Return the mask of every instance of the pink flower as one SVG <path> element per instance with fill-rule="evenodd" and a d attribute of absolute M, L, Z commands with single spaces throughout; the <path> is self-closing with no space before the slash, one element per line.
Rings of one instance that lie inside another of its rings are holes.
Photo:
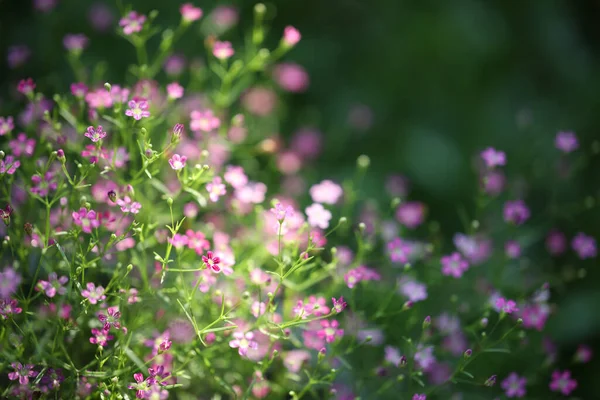
<path fill-rule="evenodd" d="M 124 196 L 126 197 L 121 198 L 116 201 L 117 205 L 120 206 L 122 212 L 136 214 L 138 213 L 142 206 L 139 202 L 132 201 L 132 199 L 128 196 Z"/>
<path fill-rule="evenodd" d="M 119 312 L 117 307 L 108 307 L 106 315 L 102 313 L 98 315 L 98 319 L 104 324 L 103 329 L 108 332 L 110 330 L 111 326 L 118 330 L 122 327 L 119 321 L 121 316 L 121 312 Z"/>
<path fill-rule="evenodd" d="M 11 175 L 15 173 L 18 167 L 19 169 L 20 165 L 20 161 L 16 160 L 13 156 L 9 155 L 4 157 L 6 158 L 0 160 L 0 174 L 5 174 Z"/>
<path fill-rule="evenodd" d="M 286 219 L 287 218 L 285 217 L 290 218 L 294 216 L 294 211 L 292 207 L 290 206 L 284 206 L 279 202 L 277 202 L 274 207 L 270 210 L 271 212 L 280 223 Z"/>
<path fill-rule="evenodd" d="M 0 316 L 3 319 L 7 319 L 10 315 L 19 314 L 22 312 L 22 308 L 18 307 L 18 302 L 14 299 L 0 299 Z"/>
<path fill-rule="evenodd" d="M 426 400 L 427 398 L 426 394 L 414 394 L 412 398 L 412 400 Z"/>
<path fill-rule="evenodd" d="M 341 186 L 334 182 L 330 180 L 325 180 L 317 184 L 312 186 L 309 191 L 311 197 L 313 201 L 317 203 L 332 204 L 336 204 L 343 194 L 343 190 Z"/>
<path fill-rule="evenodd" d="M 573 249 L 577 254 L 580 259 L 584 259 L 595 258 L 597 255 L 597 250 L 596 241 L 592 236 L 588 236 L 581 232 L 579 232 L 573 239 L 571 245 Z"/>
<path fill-rule="evenodd" d="M 51 272 L 48 277 L 48 281 L 40 280 L 38 283 L 37 287 L 44 291 L 47 296 L 51 298 L 55 296 L 56 294 L 63 295 L 66 293 L 66 289 L 64 286 L 70 279 L 66 276 L 61 276 L 59 279 L 55 272 Z"/>
<path fill-rule="evenodd" d="M 485 163 L 488 168 L 493 168 L 497 166 L 504 166 L 506 163 L 506 157 L 504 152 L 495 150 L 494 148 L 489 147 L 480 154 Z"/>
<path fill-rule="evenodd" d="M 180 6 L 180 12 L 182 16 L 183 21 L 187 22 L 188 23 L 198 20 L 202 17 L 203 13 L 202 9 L 195 7 L 190 3 L 186 3 Z"/>
<path fill-rule="evenodd" d="M 180 156 L 179 154 L 175 154 L 169 159 L 169 163 L 172 169 L 176 171 L 183 169 L 186 165 L 187 156 Z"/>
<path fill-rule="evenodd" d="M 283 63 L 274 67 L 273 72 L 273 76 L 277 84 L 285 91 L 297 93 L 306 91 L 309 84 L 309 76 L 305 69 L 300 65 L 293 63 Z"/>
<path fill-rule="evenodd" d="M 9 116 L 7 117 L 0 117 L 0 136 L 4 136 L 6 134 L 11 132 L 14 128 L 14 126 L 13 117 Z"/>
<path fill-rule="evenodd" d="M 97 228 L 100 226 L 100 222 L 97 217 L 97 213 L 93 210 L 88 211 L 85 207 L 81 207 L 78 212 L 73 212 L 72 215 L 75 225 L 80 226 L 85 234 L 86 233 L 91 234 L 92 230 Z"/>
<path fill-rule="evenodd" d="M 91 141 L 95 143 L 102 139 L 104 139 L 107 135 L 107 133 L 102 129 L 104 128 L 100 125 L 96 128 L 92 127 L 94 126 L 89 126 L 86 131 L 84 135 L 84 136 L 89 138 Z"/>
<path fill-rule="evenodd" d="M 32 185 L 30 191 L 34 194 L 43 197 L 47 196 L 50 192 L 57 189 L 58 184 L 53 173 L 49 171 L 42 175 L 37 174 L 32 176 L 31 179 Z"/>
<path fill-rule="evenodd" d="M 361 281 L 380 280 L 381 276 L 375 271 L 365 266 L 361 266 L 350 270 L 344 275 L 344 280 L 348 288 L 352 289 L 357 284 Z"/>
<path fill-rule="evenodd" d="M 104 329 L 101 330 L 94 328 L 91 331 L 93 336 L 89 338 L 90 343 L 99 345 L 100 346 L 106 346 L 107 342 L 114 339 L 114 336 L 108 334 L 109 332 L 108 330 Z"/>
<path fill-rule="evenodd" d="M 347 304 L 344 300 L 344 299 L 345 298 L 341 297 L 337 300 L 334 298 L 332 298 L 333 306 L 333 308 L 337 314 L 341 312 L 346 308 Z"/>
<path fill-rule="evenodd" d="M 12 215 L 13 211 L 12 207 L 8 203 L 4 209 L 0 209 L 0 220 L 1 218 L 7 227 L 10 223 L 10 216 Z M 0 296 L 0 298 L 4 297 L 5 296 Z M 1 163 L 0 166 L 1 168 Z"/>
<path fill-rule="evenodd" d="M 515 301 L 513 300 L 506 300 L 505 298 L 501 297 L 496 300 L 495 304 L 496 308 L 508 314 L 510 314 L 519 310 Z"/>
<path fill-rule="evenodd" d="M 206 185 L 206 188 L 209 193 L 209 197 L 212 202 L 217 202 L 221 196 L 226 195 L 226 188 L 224 184 L 223 185 L 222 180 L 219 176 L 215 176 L 213 180 Z"/>
<path fill-rule="evenodd" d="M 203 111 L 192 111 L 190 115 L 191 120 L 190 125 L 190 129 L 195 132 L 201 131 L 204 132 L 210 132 L 214 130 L 219 128 L 221 123 L 219 119 L 214 114 L 212 110 L 208 109 Z"/>
<path fill-rule="evenodd" d="M 135 382 L 129 384 L 128 387 L 130 389 L 136 390 L 136 397 L 139 399 L 146 399 L 151 392 L 151 384 L 149 381 L 145 380 L 142 373 L 135 373 L 133 375 Z"/>
<path fill-rule="evenodd" d="M 423 223 L 425 215 L 425 204 L 418 202 L 405 202 L 407 203 L 400 204 L 396 211 L 396 219 L 402 224 L 411 229 L 413 229 L 417 227 Z"/>
<path fill-rule="evenodd" d="M 16 139 L 10 141 L 9 145 L 14 155 L 18 157 L 22 155 L 32 156 L 34 152 L 36 143 L 35 139 L 27 138 L 26 134 L 22 132 L 18 135 Z"/>
<path fill-rule="evenodd" d="M 466 260 L 462 258 L 461 253 L 455 252 L 450 255 L 445 256 L 441 258 L 442 270 L 442 274 L 448 276 L 452 276 L 456 278 L 460 278 L 463 274 L 469 268 L 469 264 Z"/>
<path fill-rule="evenodd" d="M 234 189 L 240 188 L 244 186 L 248 183 L 248 178 L 244 172 L 243 168 L 239 166 L 228 165 L 225 172 L 224 177 L 225 181 L 231 185 Z"/>
<path fill-rule="evenodd" d="M 519 377 L 518 373 L 513 372 L 506 378 L 502 381 L 501 386 L 505 391 L 505 395 L 509 398 L 516 397 L 520 398 L 525 396 L 526 392 L 525 386 L 526 386 L 526 377 Z"/>
<path fill-rule="evenodd" d="M 70 51 L 75 53 L 79 53 L 87 47 L 88 43 L 88 38 L 83 34 L 67 34 L 63 39 L 63 44 L 66 49 Z"/>
<path fill-rule="evenodd" d="M 583 363 L 587 363 L 591 360 L 593 352 L 592 348 L 587 345 L 583 344 L 578 347 L 574 356 L 574 361 L 576 362 Z"/>
<path fill-rule="evenodd" d="M 329 222 L 332 216 L 330 211 L 324 208 L 322 204 L 318 203 L 315 203 L 305 209 L 308 219 L 309 224 L 313 227 L 317 227 L 321 229 L 325 229 L 329 226 Z"/>
<path fill-rule="evenodd" d="M 18 363 L 11 363 L 11 367 L 16 371 L 8 373 L 8 377 L 11 381 L 18 380 L 20 385 L 27 385 L 29 382 L 29 378 L 36 377 L 38 373 L 33 370 L 34 365 L 30 364 L 23 365 L 17 362 Z"/>
<path fill-rule="evenodd" d="M 232 47 L 230 42 L 226 41 L 222 42 L 220 41 L 216 41 L 213 46 L 213 55 L 218 59 L 222 60 L 226 60 L 232 56 L 233 56 L 235 52 L 234 51 Z"/>
<path fill-rule="evenodd" d="M 390 257 L 391 261 L 395 263 L 400 263 L 404 264 L 408 262 L 412 251 L 412 246 L 401 239 L 402 238 L 397 237 L 390 241 L 387 245 L 388 252 Z"/>
<path fill-rule="evenodd" d="M 28 78 L 22 80 L 18 82 L 17 90 L 21 93 L 25 95 L 27 95 L 33 92 L 36 86 L 32 78 Z"/>
<path fill-rule="evenodd" d="M 529 209 L 526 205 L 522 200 L 517 200 L 513 201 L 507 201 L 504 206 L 503 215 L 506 222 L 515 224 L 516 225 L 520 225 L 526 222 L 530 217 L 530 213 Z"/>
<path fill-rule="evenodd" d="M 320 321 L 321 329 L 317 332 L 317 336 L 322 339 L 324 339 L 327 343 L 331 343 L 336 340 L 336 336 L 341 338 L 344 334 L 344 330 L 339 328 L 339 324 L 337 320 L 330 321 L 326 320 Z"/>
<path fill-rule="evenodd" d="M 127 103 L 129 108 L 125 111 L 125 115 L 132 117 L 136 120 L 140 120 L 144 118 L 150 117 L 150 113 L 148 110 L 149 107 L 148 102 L 143 100 L 139 101 L 132 100 Z"/>
<path fill-rule="evenodd" d="M 167 94 L 170 99 L 175 100 L 180 98 L 183 97 L 184 93 L 184 89 L 179 83 L 175 82 L 168 84 L 166 88 L 167 90 Z"/>
<path fill-rule="evenodd" d="M 219 265 L 220 261 L 220 257 L 214 256 L 212 251 L 208 251 L 206 256 L 202 256 L 202 260 L 206 267 L 207 268 L 211 269 L 213 272 L 218 273 L 221 271 L 221 267 Z"/>
<path fill-rule="evenodd" d="M 558 132 L 555 139 L 555 147 L 565 153 L 569 153 L 575 151 L 579 146 L 578 140 L 576 135 L 572 132 Z"/>
<path fill-rule="evenodd" d="M 232 348 L 237 348 L 240 356 L 246 357 L 247 353 L 249 349 L 258 349 L 258 343 L 254 339 L 254 332 L 246 332 L 245 334 L 241 332 L 234 332 L 233 335 L 234 339 L 229 342 L 229 346 Z"/>
<path fill-rule="evenodd" d="M 291 47 L 296 45 L 301 39 L 301 35 L 299 31 L 295 28 L 292 26 L 286 26 L 284 30 L 282 41 L 287 47 Z"/>
<path fill-rule="evenodd" d="M 571 379 L 571 371 L 567 370 L 561 372 L 560 370 L 555 370 L 552 374 L 552 380 L 549 385 L 550 389 L 555 392 L 560 392 L 567 397 L 570 393 L 576 389 L 578 385 L 576 380 Z"/>
<path fill-rule="evenodd" d="M 556 256 L 563 254 L 567 248 L 567 239 L 565 235 L 561 232 L 556 230 L 552 230 L 554 231 L 549 232 L 546 238 L 545 244 L 548 251 L 551 255 Z"/>
<path fill-rule="evenodd" d="M 512 259 L 516 259 L 520 257 L 521 253 L 521 248 L 520 243 L 514 240 L 510 240 L 505 243 L 505 253 L 508 257 Z"/>
<path fill-rule="evenodd" d="M 199 255 L 203 254 L 204 250 L 208 250 L 210 248 L 210 244 L 203 233 L 200 231 L 186 230 L 186 239 L 185 243 L 189 248 L 193 250 Z"/>
<path fill-rule="evenodd" d="M 398 281 L 399 287 L 399 293 L 401 294 L 412 302 L 416 302 L 425 300 L 428 296 L 427 289 L 426 285 L 409 278 L 403 278 Z"/>
<path fill-rule="evenodd" d="M 31 50 L 27 46 L 23 45 L 16 45 L 8 47 L 7 62 L 9 68 L 13 69 L 17 68 L 26 63 L 29 59 L 31 55 Z"/>
<path fill-rule="evenodd" d="M 123 33 L 126 35 L 130 35 L 134 33 L 139 32 L 142 30 L 144 22 L 146 21 L 146 17 L 143 15 L 141 15 L 134 11 L 131 11 L 128 15 L 122 18 L 119 23 L 120 26 L 123 27 Z"/>
<path fill-rule="evenodd" d="M 95 305 L 100 301 L 102 301 L 106 299 L 104 292 L 105 289 L 101 286 L 96 287 L 94 283 L 90 282 L 86 284 L 86 288 L 81 293 L 84 298 L 87 298 L 90 303 Z"/>

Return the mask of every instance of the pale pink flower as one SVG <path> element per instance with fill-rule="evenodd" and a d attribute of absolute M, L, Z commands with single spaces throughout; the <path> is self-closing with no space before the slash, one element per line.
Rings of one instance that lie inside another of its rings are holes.
<path fill-rule="evenodd" d="M 282 40 L 285 45 L 289 47 L 295 46 L 301 39 L 301 35 L 299 31 L 295 28 L 292 26 L 286 26 L 284 30 L 283 36 Z"/>
<path fill-rule="evenodd" d="M 183 169 L 186 165 L 187 156 L 180 156 L 179 154 L 175 154 L 169 159 L 169 163 L 172 169 L 176 171 Z"/>
<path fill-rule="evenodd" d="M 226 41 L 222 42 L 220 41 L 216 41 L 213 46 L 213 55 L 217 58 L 221 60 L 226 60 L 235 54 L 234 50 L 232 47 L 230 42 Z"/>
<path fill-rule="evenodd" d="M 209 193 L 209 197 L 212 202 L 217 202 L 220 196 L 226 195 L 226 188 L 222 181 L 221 177 L 217 176 L 218 177 L 214 177 L 213 181 L 208 183 L 206 186 L 206 188 Z"/>
<path fill-rule="evenodd" d="M 325 229 L 329 226 L 329 222 L 332 216 L 330 211 L 326 209 L 319 203 L 315 203 L 305 209 L 308 219 L 308 221 L 311 226 L 320 228 L 321 229 Z"/>
<path fill-rule="evenodd" d="M 310 188 L 309 192 L 313 201 L 317 203 L 330 204 L 336 204 L 343 194 L 343 190 L 341 186 L 334 182 L 330 180 L 324 180 L 318 184 L 314 185 Z"/>

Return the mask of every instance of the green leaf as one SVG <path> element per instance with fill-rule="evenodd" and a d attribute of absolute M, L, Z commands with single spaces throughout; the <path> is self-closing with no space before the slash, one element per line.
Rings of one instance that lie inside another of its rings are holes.
<path fill-rule="evenodd" d="M 472 379 L 474 379 L 474 376 L 470 373 L 466 371 L 462 370 L 463 371 L 459 371 L 463 374 L 468 377 Z"/>

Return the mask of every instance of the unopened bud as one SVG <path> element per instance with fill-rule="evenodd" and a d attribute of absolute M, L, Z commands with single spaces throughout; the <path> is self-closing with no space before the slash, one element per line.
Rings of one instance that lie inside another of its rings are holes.
<path fill-rule="evenodd" d="M 111 84 L 107 82 L 104 84 L 104 88 L 108 91 L 110 92 L 112 88 Z"/>
<path fill-rule="evenodd" d="M 339 221 L 340 224 L 346 224 L 347 222 L 347 218 L 345 217 L 341 217 Z"/>
<path fill-rule="evenodd" d="M 365 169 L 369 167 L 370 163 L 370 158 L 366 155 L 362 155 L 358 157 L 357 162 L 358 167 L 361 168 Z"/>
<path fill-rule="evenodd" d="M 482 327 L 484 328 L 487 327 L 489 320 L 488 322 L 488 318 L 482 318 L 480 321 L 481 328 Z"/>
<path fill-rule="evenodd" d="M 173 198 L 169 197 L 168 199 L 167 197 L 167 202 L 169 206 L 172 206 L 173 202 Z"/>
<path fill-rule="evenodd" d="M 108 190 L 107 196 L 111 202 L 116 202 L 117 196 L 115 191 L 114 190 L 110 190 L 109 192 Z"/>
<path fill-rule="evenodd" d="M 324 347 L 320 349 L 318 353 L 318 362 L 320 362 L 325 358 L 326 354 L 326 350 Z"/>
<path fill-rule="evenodd" d="M 467 349 L 464 353 L 463 355 L 466 359 L 471 357 L 472 355 L 472 351 L 471 349 Z"/>
<path fill-rule="evenodd" d="M 62 149 L 58 149 L 57 152 L 57 158 L 60 162 L 64 164 L 66 160 L 66 158 L 63 150 Z"/>
<path fill-rule="evenodd" d="M 491 387 L 495 385 L 496 383 L 497 376 L 496 375 L 492 375 L 485 381 L 484 385 L 488 387 Z"/>
<path fill-rule="evenodd" d="M 33 225 L 31 223 L 27 222 L 24 225 L 24 229 L 25 233 L 29 236 L 31 236 L 33 231 Z"/>
<path fill-rule="evenodd" d="M 143 127 L 140 130 L 140 134 L 145 137 L 147 134 L 147 129 Z"/>
<path fill-rule="evenodd" d="M 431 318 L 430 316 L 426 316 L 423 322 L 422 327 L 424 329 L 428 328 L 431 324 Z"/>
<path fill-rule="evenodd" d="M 407 364 L 407 357 L 403 355 L 403 356 L 400 357 L 399 363 L 399 367 L 405 367 Z"/>
<path fill-rule="evenodd" d="M 402 308 L 403 310 L 407 310 L 411 308 L 412 308 L 413 304 L 414 304 L 413 302 L 409 300 L 410 301 L 408 301 L 404 303 Z"/>

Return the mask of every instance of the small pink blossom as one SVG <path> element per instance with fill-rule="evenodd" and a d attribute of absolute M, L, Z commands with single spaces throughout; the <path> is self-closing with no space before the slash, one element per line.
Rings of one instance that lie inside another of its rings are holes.
<path fill-rule="evenodd" d="M 100 226 L 100 222 L 97 216 L 97 213 L 93 210 L 88 211 L 85 207 L 81 207 L 78 212 L 73 212 L 72 215 L 75 225 L 80 226 L 85 234 L 86 233 L 91 234 L 92 230 L 97 228 Z"/>
<path fill-rule="evenodd" d="M 396 211 L 396 219 L 403 225 L 410 229 L 414 229 L 420 225 L 424 222 L 425 214 L 425 204 L 418 202 L 406 202 L 399 205 Z"/>
<path fill-rule="evenodd" d="M 340 313 L 341 312 L 346 308 L 347 304 L 344 300 L 343 296 L 338 299 L 332 298 L 333 306 L 333 308 L 336 313 Z"/>
<path fill-rule="evenodd" d="M 10 141 L 9 145 L 14 155 L 18 157 L 22 155 L 29 156 L 33 156 L 35 148 L 36 140 L 32 138 L 28 138 L 26 134 L 22 132 L 18 135 L 16 139 Z"/>
<path fill-rule="evenodd" d="M 455 278 L 460 278 L 463 274 L 469 267 L 469 263 L 463 258 L 459 252 L 455 252 L 450 255 L 445 256 L 441 258 L 442 270 L 442 274 L 448 276 L 452 276 Z"/>
<path fill-rule="evenodd" d="M 184 94 L 184 89 L 179 83 L 175 82 L 168 84 L 166 88 L 167 90 L 167 94 L 170 99 L 174 100 L 182 98 Z"/>
<path fill-rule="evenodd" d="M 29 364 L 22 365 L 21 363 L 15 362 L 17 363 L 11 363 L 11 367 L 15 370 L 12 372 L 8 373 L 8 377 L 10 381 L 18 380 L 20 385 L 27 385 L 29 382 L 29 378 L 35 377 L 39 374 L 33 370 L 34 366 L 35 365 Z"/>
<path fill-rule="evenodd" d="M 175 154 L 169 159 L 169 163 L 172 169 L 176 171 L 183 169 L 186 165 L 187 156 L 180 156 L 179 154 Z"/>
<path fill-rule="evenodd" d="M 579 146 L 577 137 L 574 132 L 558 132 L 555 139 L 555 147 L 565 153 L 570 153 L 576 150 Z"/>
<path fill-rule="evenodd" d="M 0 299 L 0 318 L 5 319 L 12 315 L 19 314 L 22 312 L 22 308 L 18 307 L 18 301 L 15 299 Z"/>
<path fill-rule="evenodd" d="M 499 166 L 504 166 L 506 163 L 506 157 L 504 152 L 495 149 L 491 147 L 489 147 L 480 154 L 485 163 L 488 168 L 493 168 Z"/>
<path fill-rule="evenodd" d="M 111 326 L 118 330 L 122 327 L 119 321 L 121 314 L 117 307 L 108 307 L 107 314 L 100 313 L 97 318 L 104 324 L 103 328 L 106 332 L 110 330 Z"/>
<path fill-rule="evenodd" d="M 191 118 L 190 125 L 190 129 L 195 132 L 201 131 L 204 132 L 210 132 L 220 127 L 221 123 L 220 119 L 214 115 L 213 110 L 207 109 L 203 111 L 195 110 L 191 112 L 190 117 Z"/>
<path fill-rule="evenodd" d="M 138 101 L 132 100 L 127 103 L 129 108 L 125 111 L 125 115 L 132 117 L 136 120 L 140 120 L 144 118 L 150 117 L 151 114 L 148 110 L 149 106 L 147 101 L 143 100 Z"/>
<path fill-rule="evenodd" d="M 309 191 L 311 197 L 313 201 L 317 203 L 330 204 L 336 204 L 343 194 L 343 190 L 341 186 L 334 182 L 330 180 L 325 180 L 317 184 L 312 186 Z"/>
<path fill-rule="evenodd" d="M 254 332 L 249 332 L 243 333 L 238 331 L 233 334 L 234 339 L 229 342 L 229 346 L 232 348 L 237 348 L 240 356 L 246 357 L 249 349 L 258 349 L 258 343 L 254 339 Z"/>
<path fill-rule="evenodd" d="M 4 157 L 4 159 L 0 159 L 0 174 L 4 174 L 13 175 L 20 166 L 20 161 L 15 159 L 12 155 L 9 155 Z"/>
<path fill-rule="evenodd" d="M 502 381 L 501 386 L 505 391 L 505 395 L 509 398 L 515 397 L 520 398 L 525 396 L 526 392 L 525 386 L 526 386 L 526 377 L 520 377 L 517 373 L 513 372 L 506 378 Z"/>
<path fill-rule="evenodd" d="M 225 181 L 231 185 L 234 189 L 240 188 L 244 186 L 248 183 L 248 178 L 245 173 L 243 168 L 239 166 L 228 165 L 225 172 L 224 177 Z"/>
<path fill-rule="evenodd" d="M 331 343 L 336 340 L 336 336 L 341 338 L 344 334 L 344 330 L 339 328 L 339 323 L 335 320 L 331 321 L 325 320 L 320 321 L 321 329 L 317 332 L 317 336 L 322 339 L 324 339 L 327 343 Z"/>
<path fill-rule="evenodd" d="M 79 53 L 87 47 L 89 39 L 83 34 L 67 34 L 63 39 L 63 44 L 66 49 L 74 53 Z"/>
<path fill-rule="evenodd" d="M 226 41 L 222 42 L 220 41 L 216 41 L 213 46 L 213 55 L 218 59 L 222 60 L 226 60 L 235 54 L 234 50 L 232 47 L 230 42 Z"/>
<path fill-rule="evenodd" d="M 309 224 L 313 227 L 317 227 L 321 229 L 326 229 L 329 225 L 332 215 L 330 211 L 324 208 L 322 204 L 318 203 L 315 203 L 305 209 L 308 219 Z"/>
<path fill-rule="evenodd" d="M 3 136 L 11 132 L 14 128 L 14 126 L 13 117 L 9 116 L 7 117 L 0 117 L 0 136 Z"/>
<path fill-rule="evenodd" d="M 555 392 L 560 392 L 566 396 L 570 395 L 572 391 L 576 389 L 578 385 L 576 380 L 571 378 L 571 371 L 567 370 L 561 372 L 560 370 L 555 370 L 552 374 L 552 380 L 549 385 L 550 389 Z"/>
<path fill-rule="evenodd" d="M 212 202 L 217 202 L 221 196 L 226 195 L 226 186 L 222 182 L 221 176 L 215 176 L 212 181 L 206 184 L 206 188 L 209 194 L 209 197 Z"/>
<path fill-rule="evenodd" d="M 136 11 L 131 11 L 128 15 L 124 17 L 119 21 L 119 25 L 123 28 L 123 33 L 126 35 L 130 35 L 141 31 L 146 20 L 146 16 L 138 14 Z"/>
<path fill-rule="evenodd" d="M 580 232 L 572 239 L 571 246 L 581 260 L 586 259 L 595 258 L 597 255 L 597 247 L 595 238 L 587 235 L 581 232 Z"/>
<path fill-rule="evenodd" d="M 128 213 L 137 214 L 141 208 L 142 207 L 140 203 L 138 202 L 133 201 L 129 196 L 124 196 L 124 197 L 117 200 L 116 202 L 118 206 L 120 206 L 122 212 Z"/>
<path fill-rule="evenodd" d="M 93 336 L 89 338 L 90 343 L 99 345 L 100 346 L 106 346 L 107 342 L 114 339 L 114 336 L 108 334 L 109 332 L 108 330 L 104 329 L 100 330 L 100 329 L 93 328 L 91 331 Z"/>
<path fill-rule="evenodd" d="M 214 255 L 212 251 L 208 251 L 206 256 L 202 256 L 202 260 L 206 267 L 207 268 L 211 269 L 213 272 L 217 273 L 221 272 L 221 267 L 219 266 L 220 260 L 220 258 Z"/>
<path fill-rule="evenodd" d="M 496 308 L 508 314 L 519 311 L 519 308 L 517 308 L 517 303 L 513 300 L 508 300 L 502 297 L 501 297 L 496 300 L 495 304 Z"/>
<path fill-rule="evenodd" d="M 59 278 L 55 272 L 51 272 L 48 277 L 48 281 L 40 280 L 35 288 L 39 287 L 39 289 L 44 291 L 47 296 L 51 298 L 57 295 L 64 295 L 67 290 L 64 286 L 70 279 L 66 276 L 62 276 Z"/>
<path fill-rule="evenodd" d="M 92 127 L 94 126 L 89 126 L 86 131 L 84 135 L 84 136 L 89 138 L 91 141 L 95 143 L 102 139 L 104 139 L 107 135 L 107 133 L 102 129 L 104 128 L 100 125 L 96 128 Z"/>
<path fill-rule="evenodd" d="M 36 86 L 32 78 L 29 78 L 19 81 L 17 88 L 18 91 L 23 94 L 26 95 L 33 93 L 34 90 Z"/>
<path fill-rule="evenodd" d="M 104 294 L 105 289 L 101 286 L 96 287 L 93 282 L 88 282 L 85 288 L 80 294 L 85 298 L 87 298 L 90 303 L 95 305 L 100 301 L 106 300 L 106 296 Z"/>
<path fill-rule="evenodd" d="M 295 46 L 301 39 L 301 35 L 299 31 L 295 28 L 292 26 L 286 26 L 284 30 L 283 36 L 282 40 L 285 45 L 289 47 Z"/>
<path fill-rule="evenodd" d="M 203 13 L 202 9 L 196 7 L 190 3 L 186 3 L 180 6 L 180 11 L 183 21 L 189 23 L 198 20 L 202 17 Z"/>

